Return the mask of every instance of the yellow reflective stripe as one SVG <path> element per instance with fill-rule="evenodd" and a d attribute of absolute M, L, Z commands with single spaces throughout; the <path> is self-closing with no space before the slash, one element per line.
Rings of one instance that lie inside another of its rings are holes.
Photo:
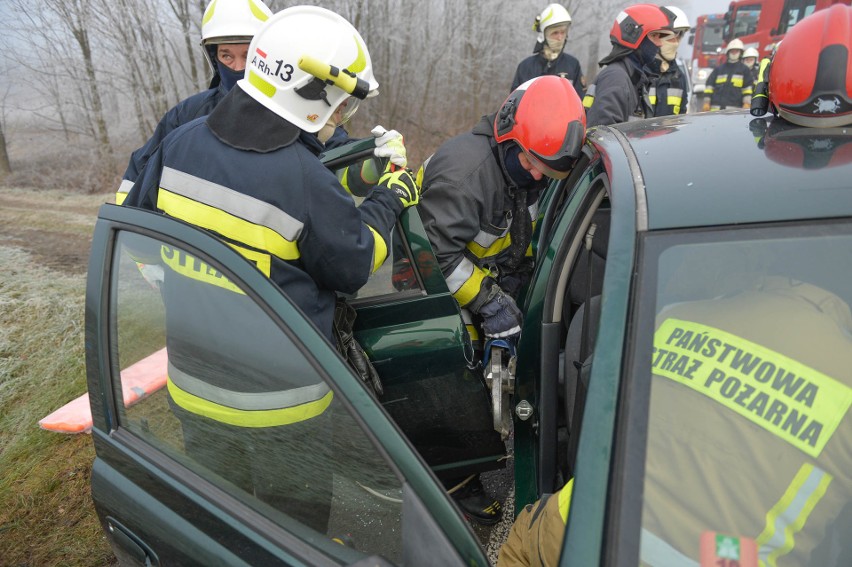
<path fill-rule="evenodd" d="M 716 84 L 720 84 L 724 83 L 728 81 L 728 76 L 726 75 L 718 75 L 716 79 Z"/>
<path fill-rule="evenodd" d="M 558 497 L 558 504 L 559 510 L 563 523 L 567 523 L 570 501 L 573 490 L 573 476 L 560 491 Z"/>
<path fill-rule="evenodd" d="M 210 230 L 230 239 L 243 243 L 256 249 L 265 251 L 284 260 L 297 260 L 300 256 L 297 243 L 286 239 L 279 233 L 265 226 L 256 224 L 237 217 L 225 211 L 160 188 L 157 200 L 159 208 L 171 216 L 185 221 L 196 226 Z"/>
<path fill-rule="evenodd" d="M 719 403 L 814 458 L 818 457 L 846 414 L 852 400 L 852 388 L 789 357 L 758 344 L 716 328 L 688 321 L 668 318 L 655 333 L 652 363 L 653 372 L 687 386 Z"/>
<path fill-rule="evenodd" d="M 240 253 L 244 257 L 256 265 L 259 270 L 267 277 L 271 277 L 271 257 L 269 254 L 249 249 L 230 242 L 225 242 L 230 246 Z"/>
<path fill-rule="evenodd" d="M 474 265 L 470 276 L 457 290 L 453 292 L 453 296 L 462 308 L 472 301 L 477 295 L 481 289 L 482 281 L 490 274 L 487 271 Z"/>
<path fill-rule="evenodd" d="M 273 98 L 277 91 L 275 86 L 267 81 L 253 70 L 249 70 L 248 82 L 264 95 L 269 98 Z"/>
<path fill-rule="evenodd" d="M 387 245 L 385 241 L 377 231 L 368 225 L 367 225 L 373 236 L 374 241 L 373 260 L 371 273 L 375 273 L 384 262 L 386 260 L 388 252 Z"/>
<path fill-rule="evenodd" d="M 192 256 L 181 250 L 162 244 L 160 252 L 163 263 L 177 273 L 185 277 L 232 291 L 241 294 L 245 294 L 240 288 L 231 282 L 220 272 L 199 259 Z"/>
<path fill-rule="evenodd" d="M 265 22 L 269 17 L 253 0 L 249 0 L 250 9 L 253 16 L 262 22 Z"/>
<path fill-rule="evenodd" d="M 468 243 L 467 248 L 478 258 L 483 258 L 493 256 L 506 249 L 511 245 L 511 238 L 508 233 L 500 237 L 497 237 L 493 235 L 487 235 L 494 239 L 490 244 L 484 245 L 475 241 Z M 485 233 L 483 233 L 477 236 L 478 238 Z"/>
<path fill-rule="evenodd" d="M 468 309 L 462 308 L 460 310 L 462 321 L 465 325 L 471 341 L 478 341 L 480 337 L 479 336 L 479 331 L 475 325 L 473 324 L 471 312 Z"/>
<path fill-rule="evenodd" d="M 338 177 L 339 181 L 346 191 L 350 194 L 352 194 L 352 191 L 349 186 L 348 177 L 349 167 L 346 167 L 338 172 Z"/>
<path fill-rule="evenodd" d="M 591 108 L 594 102 L 594 96 L 588 94 L 583 97 L 583 101 L 582 101 L 584 108 L 589 109 Z"/>
<path fill-rule="evenodd" d="M 756 540 L 759 547 L 760 567 L 776 567 L 778 558 L 789 553 L 795 546 L 795 534 L 802 529 L 812 511 L 825 494 L 829 485 L 833 479 L 831 475 L 809 463 L 804 463 L 781 498 L 766 515 L 766 527 Z"/>
<path fill-rule="evenodd" d="M 672 95 L 668 95 L 667 98 L 667 104 L 671 106 L 679 106 L 682 102 L 682 97 L 680 96 Z"/>
<path fill-rule="evenodd" d="M 732 75 L 731 80 L 732 83 L 734 87 L 740 88 L 742 87 L 744 83 L 744 79 L 743 75 Z"/>
<path fill-rule="evenodd" d="M 167 381 L 168 392 L 176 404 L 189 412 L 209 418 L 215 421 L 241 427 L 252 428 L 272 427 L 286 425 L 301 422 L 319 416 L 327 409 L 333 398 L 333 392 L 329 391 L 320 399 L 292 407 L 276 409 L 256 410 L 242 410 L 218 404 L 196 396 L 179 388 L 169 377 Z"/>
<path fill-rule="evenodd" d="M 122 205 L 133 186 L 135 182 L 125 179 L 123 179 L 115 195 L 115 203 L 118 205 Z"/>

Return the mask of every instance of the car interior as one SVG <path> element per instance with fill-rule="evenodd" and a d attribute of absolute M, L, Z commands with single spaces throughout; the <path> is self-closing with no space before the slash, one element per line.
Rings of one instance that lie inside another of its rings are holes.
<path fill-rule="evenodd" d="M 567 200 L 567 188 L 586 183 L 592 185 L 576 221 L 577 225 L 570 232 L 571 236 L 561 243 L 557 255 L 562 267 L 551 276 L 555 281 L 552 321 L 560 321 L 558 382 L 555 386 L 558 392 L 556 428 L 557 448 L 555 462 L 557 468 L 554 489 L 564 484 L 573 474 L 580 429 L 588 386 L 590 365 L 600 314 L 600 297 L 604 278 L 610 227 L 610 206 L 605 175 L 589 175 L 589 156 L 584 156 L 562 187 L 561 198 Z M 565 203 L 558 203 L 549 209 L 559 215 Z M 553 219 L 545 219 L 545 230 Z M 588 176 L 584 182 L 581 176 Z"/>

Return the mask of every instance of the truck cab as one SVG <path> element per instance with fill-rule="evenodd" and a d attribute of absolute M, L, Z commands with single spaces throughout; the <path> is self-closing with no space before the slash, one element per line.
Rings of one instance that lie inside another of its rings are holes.
<path fill-rule="evenodd" d="M 753 47 L 757 49 L 761 58 L 768 57 L 790 28 L 807 16 L 818 10 L 824 9 L 836 3 L 850 4 L 850 0 L 736 0 L 731 2 L 725 16 L 724 41 L 726 43 L 738 37 L 746 47 Z"/>
<path fill-rule="evenodd" d="M 694 94 L 700 94 L 704 92 L 706 81 L 712 71 L 719 63 L 723 57 L 722 48 L 725 42 L 723 37 L 725 24 L 724 14 L 707 14 L 698 16 L 695 26 L 689 39 L 689 43 L 693 47 L 690 65 L 690 74 L 692 81 Z"/>

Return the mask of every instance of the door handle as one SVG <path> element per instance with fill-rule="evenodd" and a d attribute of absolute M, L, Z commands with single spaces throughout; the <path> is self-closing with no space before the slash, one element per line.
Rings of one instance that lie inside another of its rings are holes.
<path fill-rule="evenodd" d="M 155 553 L 136 536 L 135 534 L 112 517 L 106 518 L 107 528 L 113 543 L 113 549 L 118 559 L 120 564 L 125 564 L 140 565 L 146 567 L 159 567 L 159 562 Z"/>

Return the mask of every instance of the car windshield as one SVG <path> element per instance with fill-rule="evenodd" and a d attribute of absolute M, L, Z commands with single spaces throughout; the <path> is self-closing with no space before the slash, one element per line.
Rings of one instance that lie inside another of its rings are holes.
<path fill-rule="evenodd" d="M 641 563 L 655 565 L 838 565 L 849 557 L 852 520 L 852 423 L 848 414 L 852 393 L 852 222 L 730 229 L 708 232 L 679 231 L 647 238 L 645 260 L 646 292 L 656 305 L 641 324 L 650 336 L 639 342 L 639 368 L 650 368 L 650 394 L 642 508 Z"/>

